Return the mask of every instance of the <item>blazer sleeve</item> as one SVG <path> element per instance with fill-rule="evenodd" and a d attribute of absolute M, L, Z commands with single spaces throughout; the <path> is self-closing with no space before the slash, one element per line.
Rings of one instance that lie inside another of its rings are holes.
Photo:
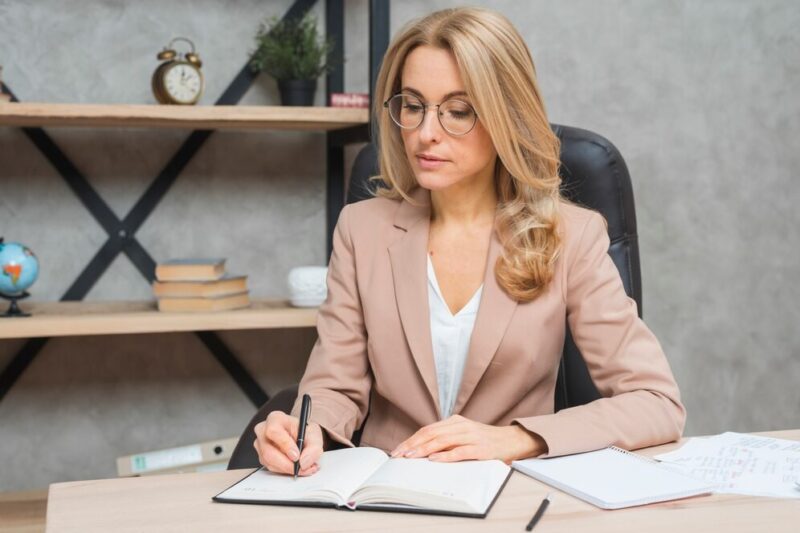
<path fill-rule="evenodd" d="M 302 395 L 308 393 L 312 400 L 310 421 L 318 423 L 327 433 L 330 438 L 348 446 L 353 446 L 351 439 L 354 431 L 360 427 L 367 415 L 369 395 L 372 384 L 371 372 L 367 356 L 366 342 L 367 338 L 356 277 L 355 257 L 349 224 L 349 205 L 341 211 L 333 236 L 333 248 L 327 275 L 327 298 L 318 310 L 317 326 L 318 338 L 311 352 L 304 375 L 299 386 L 298 397 L 292 409 L 292 415 L 299 416 Z"/>
<path fill-rule="evenodd" d="M 567 320 L 576 344 L 584 358 L 590 374 L 602 397 L 585 405 L 564 409 L 554 414 L 516 419 L 516 423 L 541 436 L 549 446 L 545 456 L 557 456 L 594 450 L 613 445 L 630 450 L 677 440 L 682 435 L 686 412 L 680 400 L 680 393 L 662 348 L 654 335 L 637 315 L 636 303 L 625 293 L 620 275 L 608 253 L 610 243 L 604 219 L 592 211 L 569 258 L 565 253 Z"/>

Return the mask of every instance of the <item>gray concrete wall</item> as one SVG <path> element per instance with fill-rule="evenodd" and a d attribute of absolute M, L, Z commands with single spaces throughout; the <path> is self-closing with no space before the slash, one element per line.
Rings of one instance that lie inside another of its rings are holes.
<path fill-rule="evenodd" d="M 513 19 L 531 47 L 552 121 L 592 129 L 612 139 L 626 158 L 633 177 L 640 227 L 646 320 L 665 347 L 689 408 L 688 434 L 800 427 L 800 336 L 792 327 L 798 323 L 798 215 L 793 206 L 800 196 L 794 170 L 799 167 L 800 99 L 797 95 L 800 11 L 792 0 L 664 1 L 581 0 L 494 3 L 490 4 Z M 35 488 L 56 481 L 114 476 L 116 456 L 238 434 L 254 409 L 193 334 L 61 338 L 51 340 L 0 405 L 0 490 Z M 289 1 L 68 2 L 0 0 L 0 57 L 5 80 L 23 101 L 153 103 L 149 83 L 157 52 L 175 34 L 196 40 L 208 84 L 202 104 L 212 104 L 246 60 L 259 19 L 286 11 Z M 324 262 L 324 136 L 317 134 L 260 132 L 213 134 L 136 237 L 157 260 L 174 255 L 219 255 L 228 257 L 230 270 L 249 274 L 254 296 L 286 296 L 285 277 L 291 266 Z M 39 256 L 43 270 L 32 292 L 37 300 L 57 300 L 104 240 L 104 233 L 19 129 L 0 128 L 0 235 L 27 243 Z M 189 133 L 182 131 L 52 128 L 48 132 L 118 214 L 123 216 Z M 222 336 L 267 390 L 273 391 L 298 379 L 315 338 L 314 329 L 290 331 L 224 332 Z M 367 90 L 367 1 L 346 1 L 346 90 Z M 126 258 L 118 258 L 89 294 L 91 300 L 150 298 L 150 289 Z M 460 2 L 396 1 L 392 7 L 392 32 L 410 19 Z M 242 104 L 275 104 L 278 100 L 274 81 L 261 76 Z M 23 343 L 0 341 L 0 366 L 4 366 Z"/>

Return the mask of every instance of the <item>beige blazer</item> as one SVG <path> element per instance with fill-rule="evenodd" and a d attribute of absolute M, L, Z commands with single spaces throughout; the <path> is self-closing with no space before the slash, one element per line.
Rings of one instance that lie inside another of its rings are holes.
<path fill-rule="evenodd" d="M 638 317 L 635 302 L 624 293 L 621 277 L 608 254 L 609 240 L 604 219 L 596 212 L 563 203 L 563 246 L 553 281 L 533 302 L 519 303 L 507 295 L 498 284 L 492 270 L 503 247 L 495 234 L 491 239 L 481 299 L 454 413 L 489 425 L 519 424 L 546 440 L 551 457 L 615 445 L 631 450 L 676 440 L 681 436 L 686 415 L 674 377 L 657 339 Z M 430 192 L 418 187 L 412 195 L 422 206 L 378 197 L 348 205 L 342 210 L 335 231 L 327 281 L 329 293 L 317 316 L 318 339 L 312 351 L 298 392 L 312 395 L 312 421 L 320 424 L 332 439 L 348 445 L 353 434 L 366 419 L 360 444 L 390 450 L 421 427 L 439 420 L 438 392 L 429 320 L 426 260 L 430 213 Z M 554 412 L 554 392 L 567 322 L 602 398 L 589 404 Z M 298 415 L 299 398 L 292 412 Z"/>

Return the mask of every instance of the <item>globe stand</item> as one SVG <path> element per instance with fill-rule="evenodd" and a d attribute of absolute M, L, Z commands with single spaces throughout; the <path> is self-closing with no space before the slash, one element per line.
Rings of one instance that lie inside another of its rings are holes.
<path fill-rule="evenodd" d="M 0 318 L 8 318 L 27 317 L 32 316 L 28 313 L 24 313 L 19 307 L 17 303 L 19 299 L 20 300 L 30 296 L 30 294 L 26 292 L 13 296 L 7 295 L 0 293 L 0 297 L 11 301 L 10 305 L 8 309 L 4 314 L 0 314 Z"/>

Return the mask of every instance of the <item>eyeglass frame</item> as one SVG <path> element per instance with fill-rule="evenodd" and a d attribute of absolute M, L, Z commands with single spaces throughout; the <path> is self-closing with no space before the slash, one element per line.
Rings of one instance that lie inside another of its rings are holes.
<path fill-rule="evenodd" d="M 452 136 L 461 137 L 470 133 L 474 128 L 478 121 L 479 116 L 473 105 L 457 97 L 459 96 L 452 96 L 437 104 L 431 104 L 424 102 L 420 96 L 414 94 L 400 92 L 391 96 L 383 103 L 383 107 L 386 108 L 393 123 L 399 127 L 406 130 L 413 130 L 417 129 L 423 125 L 425 120 L 425 115 L 430 107 L 436 107 L 436 116 L 439 123 L 443 130 Z M 439 112 L 439 107 L 450 101 L 458 101 L 468 106 L 473 111 L 475 118 L 470 129 L 463 133 L 453 133 L 445 127 L 441 120 L 441 115 Z M 398 96 L 409 96 L 417 99 L 422 104 L 423 110 L 422 118 L 417 126 L 411 128 L 402 126 L 394 118 L 389 108 L 389 102 Z"/>

